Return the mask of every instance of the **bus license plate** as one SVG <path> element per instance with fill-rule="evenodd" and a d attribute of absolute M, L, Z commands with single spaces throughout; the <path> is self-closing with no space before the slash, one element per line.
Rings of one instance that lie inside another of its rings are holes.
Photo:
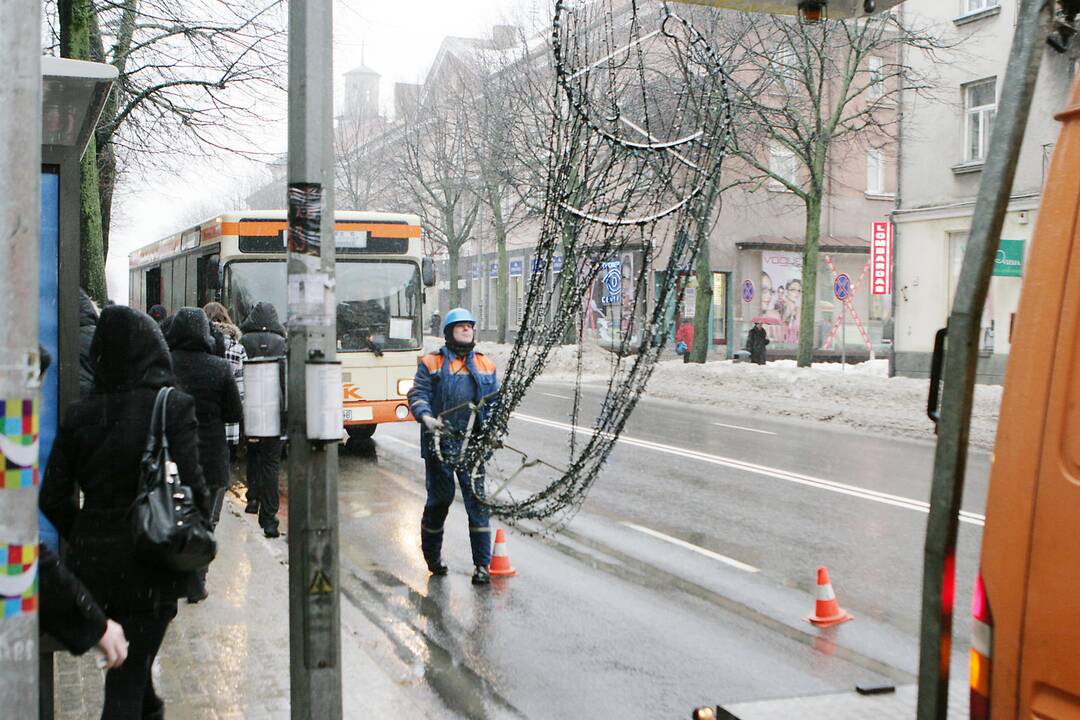
<path fill-rule="evenodd" d="M 347 408 L 343 410 L 343 421 L 365 421 L 373 419 L 373 410 L 369 407 L 361 407 L 357 408 Z"/>

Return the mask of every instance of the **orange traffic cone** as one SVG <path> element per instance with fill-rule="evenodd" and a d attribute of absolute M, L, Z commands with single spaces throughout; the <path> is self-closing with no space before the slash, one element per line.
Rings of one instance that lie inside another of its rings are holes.
<path fill-rule="evenodd" d="M 820 627 L 826 627 L 842 623 L 854 619 L 850 614 L 839 606 L 829 578 L 828 571 L 824 565 L 817 568 L 817 597 L 814 614 L 805 617 L 809 622 Z"/>
<path fill-rule="evenodd" d="M 516 575 L 516 570 L 511 566 L 509 557 L 506 548 L 506 544 L 505 535 L 503 529 L 498 529 L 496 533 L 492 558 L 489 567 L 489 572 L 492 577 L 507 577 Z"/>

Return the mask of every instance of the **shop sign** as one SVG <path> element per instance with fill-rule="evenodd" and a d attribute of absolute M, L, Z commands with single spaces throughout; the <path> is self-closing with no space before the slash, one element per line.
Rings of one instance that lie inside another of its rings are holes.
<path fill-rule="evenodd" d="M 886 222 L 874 222 L 872 226 L 870 267 L 871 275 L 871 295 L 886 295 L 892 292 L 893 234 L 892 223 Z"/>
<path fill-rule="evenodd" d="M 1022 277 L 1025 240 L 1019 240 L 1001 239 L 994 263 L 992 275 L 999 277 Z"/>
<path fill-rule="evenodd" d="M 602 264 L 602 285 L 603 283 L 601 302 L 602 305 L 617 305 L 621 303 L 622 291 L 622 277 L 621 262 L 617 260 L 615 261 L 609 261 Z"/>

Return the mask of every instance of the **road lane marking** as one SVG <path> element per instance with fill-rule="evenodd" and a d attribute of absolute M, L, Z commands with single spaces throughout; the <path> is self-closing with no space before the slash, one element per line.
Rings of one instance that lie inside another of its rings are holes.
<path fill-rule="evenodd" d="M 726 457 L 708 454 L 621 435 L 618 442 L 663 453 L 675 455 L 787 481 L 793 483 L 859 498 L 929 514 L 929 503 L 914 499 L 867 489 Z M 513 417 L 528 422 L 564 430 L 573 430 L 586 434 L 595 434 L 593 429 L 513 412 Z M 959 520 L 972 525 L 984 526 L 985 515 L 960 510 Z M 609 438 L 609 433 L 601 433 Z"/>
<path fill-rule="evenodd" d="M 379 440 L 389 440 L 393 442 L 401 444 L 418 451 L 421 449 L 419 445 L 414 443 L 403 440 L 390 435 L 384 434 L 380 436 Z"/>
<path fill-rule="evenodd" d="M 746 572 L 754 573 L 761 572 L 758 568 L 741 562 L 732 558 L 714 552 L 682 540 L 651 529 L 624 521 L 619 524 L 680 547 L 697 553 Z"/>
<path fill-rule="evenodd" d="M 566 400 L 569 400 L 573 398 L 566 396 L 552 393 L 542 392 L 540 394 L 550 397 Z"/>
<path fill-rule="evenodd" d="M 723 427 L 770 435 L 777 435 L 777 433 L 775 432 L 763 430 L 718 422 L 713 422 L 712 425 Z"/>

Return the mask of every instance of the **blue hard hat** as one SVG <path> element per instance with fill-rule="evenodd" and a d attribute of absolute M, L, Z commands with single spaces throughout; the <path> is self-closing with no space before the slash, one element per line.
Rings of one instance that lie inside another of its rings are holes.
<path fill-rule="evenodd" d="M 449 327 L 457 323 L 467 322 L 474 326 L 477 322 L 475 318 L 469 310 L 464 308 L 459 307 L 449 311 L 443 321 L 442 326 L 442 331 L 444 334 Z"/>

